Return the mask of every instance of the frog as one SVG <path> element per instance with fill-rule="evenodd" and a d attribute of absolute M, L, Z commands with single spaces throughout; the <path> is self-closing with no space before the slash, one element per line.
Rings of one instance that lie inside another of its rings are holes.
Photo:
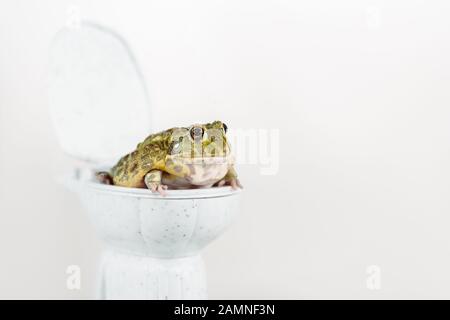
<path fill-rule="evenodd" d="M 95 176 L 101 183 L 123 187 L 138 188 L 146 188 L 165 197 L 168 189 L 184 189 L 207 188 L 215 186 L 221 187 L 229 184 L 234 190 L 242 188 L 235 169 L 235 164 L 227 138 L 228 126 L 219 120 L 204 124 L 195 124 L 185 127 L 175 127 L 157 133 L 151 134 L 141 142 L 137 146 L 133 151 L 125 155 L 108 171 L 96 172 Z"/>

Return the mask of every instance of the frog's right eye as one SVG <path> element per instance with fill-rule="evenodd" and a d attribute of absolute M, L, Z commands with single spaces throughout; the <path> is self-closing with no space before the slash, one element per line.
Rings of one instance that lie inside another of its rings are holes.
<path fill-rule="evenodd" d="M 190 132 L 191 138 L 195 140 L 203 137 L 204 131 L 203 127 L 195 126 L 191 128 Z"/>

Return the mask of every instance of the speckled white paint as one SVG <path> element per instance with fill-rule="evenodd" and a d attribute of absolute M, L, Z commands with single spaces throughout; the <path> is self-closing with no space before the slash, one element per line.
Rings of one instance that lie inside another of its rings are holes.
<path fill-rule="evenodd" d="M 204 247 L 224 232 L 237 215 L 239 207 L 239 191 L 233 191 L 230 187 L 190 190 L 169 190 L 166 198 L 153 194 L 148 189 L 137 189 L 103 185 L 92 182 L 79 183 L 77 189 L 93 223 L 100 236 L 107 243 L 109 250 L 103 255 L 100 272 L 99 298 L 116 299 L 206 299 L 206 279 L 200 252 Z"/>

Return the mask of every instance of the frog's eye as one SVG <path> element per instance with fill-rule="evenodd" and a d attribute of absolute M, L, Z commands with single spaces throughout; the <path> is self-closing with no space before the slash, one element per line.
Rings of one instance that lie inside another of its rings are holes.
<path fill-rule="evenodd" d="M 227 132 L 228 128 L 226 124 L 224 123 L 223 122 L 223 127 L 225 134 Z"/>
<path fill-rule="evenodd" d="M 178 140 L 179 141 L 174 141 L 172 147 L 172 151 L 174 152 L 178 152 L 181 148 L 182 143 L 183 139 L 183 137 L 179 137 Z"/>
<path fill-rule="evenodd" d="M 202 127 L 194 126 L 196 127 L 192 127 L 190 131 L 190 136 L 191 134 L 192 139 L 196 140 L 197 139 L 202 138 L 204 131 Z"/>

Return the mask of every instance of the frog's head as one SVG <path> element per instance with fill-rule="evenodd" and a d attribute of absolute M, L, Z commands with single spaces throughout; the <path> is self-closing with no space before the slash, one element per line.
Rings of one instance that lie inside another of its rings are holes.
<path fill-rule="evenodd" d="M 227 127 L 225 124 L 220 121 L 213 121 L 215 122 L 204 124 L 195 124 L 189 127 L 179 128 L 174 129 L 169 139 L 169 149 L 167 154 L 166 161 L 170 160 L 187 163 L 194 163 L 202 161 L 217 163 L 230 162 L 230 148 L 226 137 Z"/>

